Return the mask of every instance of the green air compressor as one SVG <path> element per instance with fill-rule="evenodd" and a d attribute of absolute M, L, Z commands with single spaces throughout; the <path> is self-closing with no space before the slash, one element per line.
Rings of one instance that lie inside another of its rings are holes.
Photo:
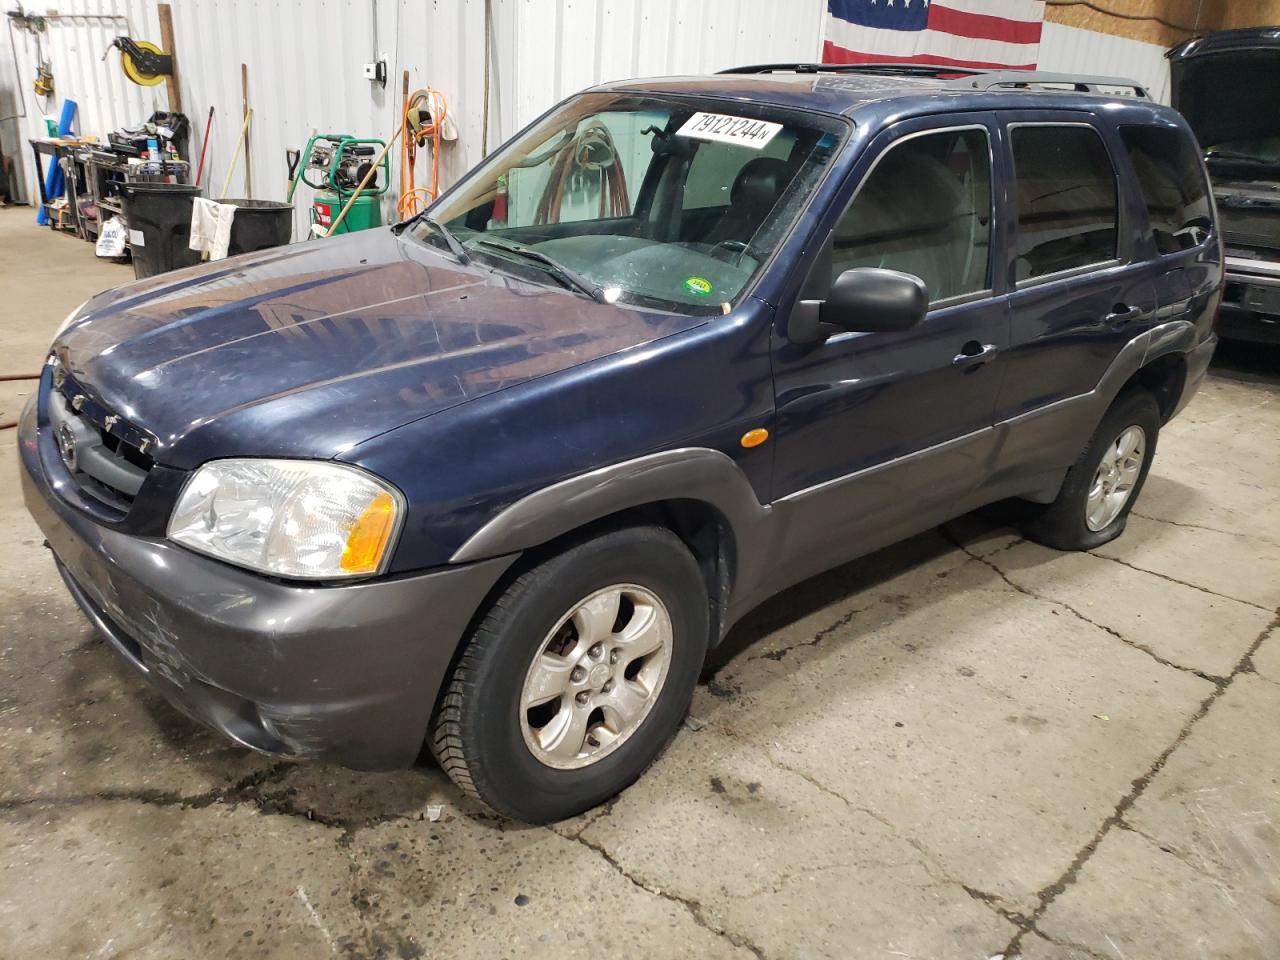
<path fill-rule="evenodd" d="M 310 209 L 311 234 L 324 236 L 374 164 L 378 163 L 378 169 L 371 181 L 355 199 L 338 229 L 338 233 L 358 231 L 381 225 L 381 198 L 390 185 L 389 162 L 383 150 L 386 141 L 370 138 L 358 138 L 342 134 L 316 134 L 309 139 L 296 167 L 297 174 L 291 178 L 288 194 L 290 202 L 299 180 L 316 190 Z"/>

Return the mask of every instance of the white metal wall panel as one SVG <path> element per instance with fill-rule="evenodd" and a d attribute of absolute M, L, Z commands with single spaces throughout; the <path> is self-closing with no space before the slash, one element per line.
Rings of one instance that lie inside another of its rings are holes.
<path fill-rule="evenodd" d="M 218 197 L 239 135 L 241 111 L 240 62 L 249 68 L 253 194 L 258 199 L 283 199 L 287 183 L 286 149 L 302 147 L 313 131 L 388 139 L 393 133 L 401 112 L 402 70 L 409 70 L 411 89 L 431 85 L 444 93 L 460 139 L 443 147 L 440 168 L 442 185 L 450 184 L 481 158 L 484 74 L 483 67 L 484 0 L 377 0 L 377 43 L 374 38 L 375 0 L 177 0 L 174 5 L 175 40 L 180 56 L 184 103 L 194 125 L 202 130 L 210 104 L 217 110 L 206 163 L 206 195 Z M 492 68 L 491 145 L 515 127 L 516 116 L 504 109 L 503 86 L 509 87 L 511 72 L 495 52 Z M 386 90 L 363 78 L 362 65 L 375 59 L 375 52 L 389 60 Z M 295 198 L 295 234 L 303 237 L 311 190 L 300 186 Z M 495 36 L 510 19 L 510 0 L 494 0 Z M 229 196 L 243 196 L 243 159 L 232 179 Z M 418 154 L 419 184 L 427 183 L 429 156 Z M 399 145 L 391 153 L 393 189 L 399 182 Z M 394 196 L 383 202 L 387 219 L 393 216 Z"/>
<path fill-rule="evenodd" d="M 27 195 L 24 176 L 26 153 L 26 122 L 21 116 L 25 99 L 22 95 L 21 85 L 6 26 L 0 34 L 0 155 L 14 160 L 14 178 L 20 181 L 10 188 L 16 198 L 25 199 Z"/>
<path fill-rule="evenodd" d="M 401 72 L 409 69 L 411 88 L 432 85 L 445 95 L 460 138 L 444 147 L 440 165 L 442 186 L 450 184 L 482 158 L 485 0 L 171 0 L 184 109 L 193 124 L 192 161 L 198 157 L 208 108 L 216 108 L 204 175 L 206 195 L 219 196 L 234 150 L 241 117 L 240 63 L 248 64 L 252 119 L 250 142 L 254 197 L 282 200 L 286 184 L 286 148 L 302 146 L 313 129 L 387 138 L 393 131 L 400 112 Z M 823 0 L 493 0 L 489 141 L 490 150 L 559 99 L 594 83 L 636 76 L 708 72 L 741 63 L 815 58 L 819 47 Z M 121 22 L 51 20 L 47 45 L 57 84 L 55 114 L 63 96 L 78 100 L 81 131 L 103 134 L 116 126 L 138 123 L 166 103 L 164 85 L 143 89 L 125 81 L 114 50 L 104 64 L 99 58 L 114 35 L 127 33 L 137 39 L 159 40 L 156 0 L 61 0 L 60 13 L 120 15 Z M 378 51 L 388 59 L 389 81 L 385 91 L 363 78 L 362 68 Z M 34 40 L 19 33 L 19 70 L 28 88 L 35 64 Z M 244 194 L 243 156 L 228 188 L 230 197 Z M 40 112 L 30 110 L 23 138 L 41 133 Z M 302 189 L 296 222 L 301 236 L 309 191 Z M 419 182 L 424 182 L 429 158 L 419 155 Z"/>
<path fill-rule="evenodd" d="M 103 63 L 102 56 L 115 36 L 128 34 L 136 38 L 158 40 L 158 18 L 153 0 L 64 0 L 55 8 L 61 16 L 47 21 L 47 29 L 39 37 L 40 55 L 51 63 L 54 77 L 54 95 L 47 104 L 36 97 L 31 87 L 37 63 L 37 43 L 34 34 L 20 30 L 12 31 L 17 55 L 18 82 L 27 117 L 20 121 L 20 145 L 28 199 L 39 197 L 26 139 L 45 135 L 44 115 L 59 116 L 65 98 L 77 102 L 77 132 L 102 133 L 119 126 L 143 121 L 155 110 L 164 108 L 167 102 L 164 86 L 140 87 L 128 81 L 120 70 L 117 50 L 112 50 Z M 9 37 L 2 37 L 4 44 L 8 47 Z"/>
<path fill-rule="evenodd" d="M 249 106 L 253 111 L 248 138 L 254 199 L 284 200 L 287 188 L 287 148 L 302 148 L 312 131 L 386 137 L 391 129 L 391 85 L 385 91 L 362 77 L 362 65 L 373 58 L 374 45 L 371 0 L 277 0 L 267 3 L 250 0 L 176 0 L 173 15 L 184 108 L 198 134 L 193 138 L 192 157 L 197 161 L 210 105 L 216 110 L 205 158 L 205 196 L 220 197 L 225 183 L 228 197 L 245 197 L 245 156 L 234 157 L 242 123 L 241 63 L 248 69 Z M 296 196 L 295 233 L 302 237 L 310 191 L 302 186 Z M 227 175 L 234 158 L 237 162 L 228 184 Z"/>
<path fill-rule="evenodd" d="M 1047 71 L 1121 77 L 1143 83 L 1156 101 L 1169 104 L 1169 63 L 1164 59 L 1165 47 L 1103 33 L 1090 31 L 1045 21 L 1040 46 L 1039 68 Z"/>
<path fill-rule="evenodd" d="M 740 64 L 818 59 L 825 3 L 817 0 L 527 0 L 520 0 L 516 9 L 516 117 L 525 123 L 562 98 L 592 84 L 633 77 L 708 73 Z"/>
<path fill-rule="evenodd" d="M 218 196 L 231 159 L 241 117 L 240 63 L 248 64 L 253 121 L 250 144 L 255 198 L 283 199 L 286 187 L 286 148 L 303 146 L 313 129 L 387 138 L 393 131 L 400 112 L 401 70 L 409 70 L 411 87 L 431 85 L 444 92 L 460 138 L 443 148 L 441 185 L 449 185 L 482 158 L 484 87 L 484 0 L 172 0 L 184 109 L 192 121 L 192 161 L 198 156 L 208 107 L 216 109 L 205 169 L 206 195 Z M 638 76 L 703 73 L 747 63 L 816 59 L 827 3 L 815 0 L 492 0 L 489 145 L 491 149 L 563 97 L 595 83 Z M 119 15 L 119 23 L 69 19 L 50 21 L 46 42 L 57 86 L 54 114 L 64 96 L 78 100 L 80 130 L 100 134 L 119 125 L 136 123 L 166 104 L 164 85 L 143 89 L 125 81 L 115 52 L 100 62 L 111 37 L 126 32 L 138 39 L 159 40 L 156 0 L 59 0 L 58 11 L 67 14 Z M 1158 99 L 1168 100 L 1168 72 L 1161 47 L 1046 22 L 1040 49 L 1042 69 L 1128 76 L 1146 83 Z M 43 124 L 29 87 L 36 60 L 31 34 L 17 33 L 19 68 L 28 114 L 21 137 L 39 135 Z M 389 80 L 385 91 L 362 77 L 362 67 L 377 51 L 388 59 Z M 296 223 L 301 237 L 310 190 L 299 190 Z M 228 189 L 231 196 L 243 195 L 243 157 Z M 419 182 L 424 182 L 429 158 L 419 155 Z M 398 182 L 398 147 L 393 153 L 393 183 Z"/>
<path fill-rule="evenodd" d="M 443 92 L 458 130 L 458 140 L 443 147 L 440 168 L 442 187 L 451 184 L 482 158 L 484 87 L 484 0 L 377 0 L 378 43 L 373 43 L 374 0 L 174 0 L 174 18 L 185 109 L 200 131 L 210 103 L 217 109 L 206 172 L 207 196 L 219 193 L 240 125 L 239 62 L 248 63 L 254 116 L 251 143 L 255 197 L 281 198 L 286 180 L 285 149 L 302 146 L 312 129 L 387 138 L 393 132 L 400 112 L 402 70 L 410 71 L 410 87 L 433 86 Z M 742 63 L 816 57 L 825 3 L 815 0 L 781 3 L 758 0 L 492 0 L 489 145 L 491 149 L 563 97 L 595 83 L 635 76 L 704 72 Z M 362 64 L 374 58 L 375 46 L 389 61 L 389 81 L 385 92 L 361 77 Z M 309 192 L 302 188 L 296 222 L 301 236 Z M 419 183 L 425 183 L 430 159 L 419 154 Z M 233 179 L 231 195 L 242 194 L 242 168 Z M 393 152 L 393 181 L 398 182 L 398 146 Z"/>

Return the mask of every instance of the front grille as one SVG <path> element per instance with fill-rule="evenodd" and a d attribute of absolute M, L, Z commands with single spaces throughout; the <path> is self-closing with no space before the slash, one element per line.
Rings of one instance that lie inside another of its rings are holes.
<path fill-rule="evenodd" d="M 1280 209 L 1273 207 L 1262 207 L 1242 209 L 1223 206 L 1218 213 L 1224 240 L 1227 246 L 1261 250 L 1280 250 Z"/>
<path fill-rule="evenodd" d="M 63 374 L 57 377 L 48 397 L 48 417 L 64 464 L 80 492 L 123 517 L 128 513 L 154 462 L 144 448 L 150 444 L 137 428 L 123 422 L 99 403 L 90 399 L 87 393 L 67 375 Z"/>

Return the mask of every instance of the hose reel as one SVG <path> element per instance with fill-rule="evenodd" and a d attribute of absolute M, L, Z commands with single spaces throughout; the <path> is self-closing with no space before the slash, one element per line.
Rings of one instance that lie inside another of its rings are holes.
<path fill-rule="evenodd" d="M 117 48 L 120 52 L 121 67 L 126 77 L 135 84 L 143 86 L 156 86 L 173 73 L 173 56 L 164 53 L 157 45 L 145 40 L 136 41 L 126 36 L 117 36 L 102 56 L 104 61 L 111 48 Z"/>

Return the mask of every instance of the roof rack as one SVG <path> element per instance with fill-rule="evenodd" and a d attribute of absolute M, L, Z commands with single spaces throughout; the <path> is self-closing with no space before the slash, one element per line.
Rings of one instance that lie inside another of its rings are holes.
<path fill-rule="evenodd" d="M 1103 93 L 1103 88 L 1122 88 L 1132 90 L 1132 97 L 1151 100 L 1148 90 L 1136 81 L 1113 77 L 1087 76 L 1039 71 L 1015 70 L 995 71 L 966 67 L 895 62 L 842 64 L 799 62 L 739 66 L 719 71 L 720 74 L 821 73 L 868 74 L 921 77 L 948 78 L 948 87 L 955 89 L 986 90 L 995 88 L 1028 89 L 1050 86 L 1066 86 L 1076 92 Z"/>
<path fill-rule="evenodd" d="M 981 72 L 950 81 L 947 86 L 954 89 L 987 90 L 999 87 L 1022 89 L 1050 86 L 1067 86 L 1075 92 L 1105 93 L 1101 88 L 1126 88 L 1133 91 L 1132 95 L 1140 99 L 1151 99 L 1149 92 L 1138 82 L 1123 78 L 1079 75 L 1038 71 L 1007 70 L 1001 71 Z"/>
<path fill-rule="evenodd" d="M 796 73 L 860 73 L 931 77 L 958 75 L 976 75 L 987 72 L 979 69 L 899 62 L 877 63 L 842 63 L 788 62 L 739 66 L 718 71 L 719 74 L 760 74 L 789 72 Z"/>

